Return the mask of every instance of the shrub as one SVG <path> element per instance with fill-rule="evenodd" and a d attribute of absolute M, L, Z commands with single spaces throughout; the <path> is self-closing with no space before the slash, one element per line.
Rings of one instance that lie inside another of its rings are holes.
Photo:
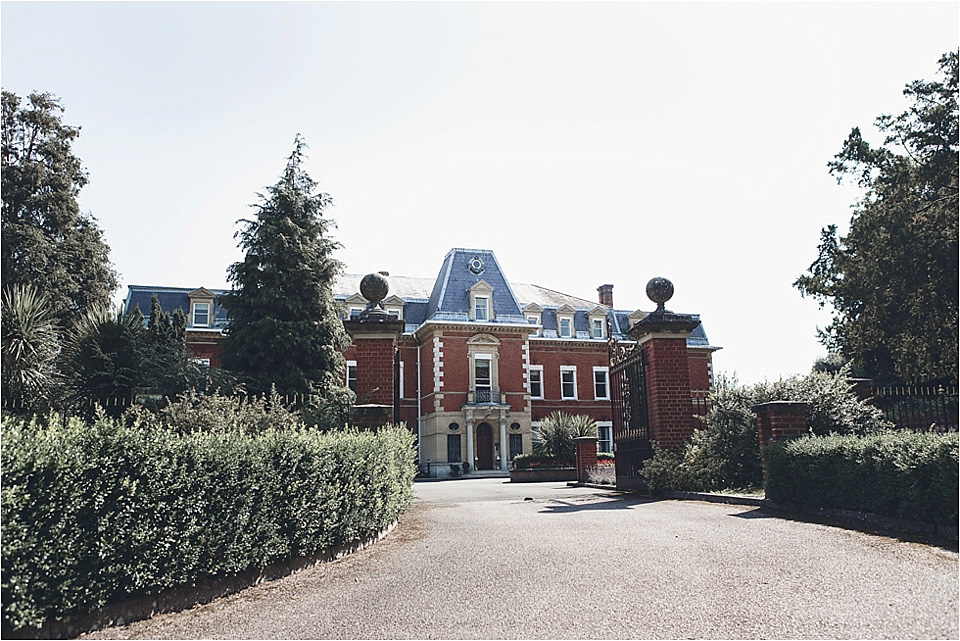
<path fill-rule="evenodd" d="M 710 409 L 705 419 L 705 429 L 696 430 L 677 455 L 655 448 L 654 457 L 644 464 L 644 474 L 651 490 L 676 490 L 707 491 L 725 488 L 760 487 L 763 482 L 756 418 L 750 408 L 756 405 L 777 400 L 802 401 L 808 404 L 806 420 L 810 434 L 865 434 L 879 432 L 890 427 L 879 410 L 856 398 L 847 380 L 848 370 L 844 369 L 836 373 L 816 373 L 742 387 L 735 380 L 720 378 L 710 397 Z"/>
<path fill-rule="evenodd" d="M 606 485 L 616 485 L 616 476 L 615 467 L 610 464 L 599 464 L 587 470 L 587 479 L 591 483 Z"/>
<path fill-rule="evenodd" d="M 4 628 L 38 627 L 48 617 L 91 611 L 135 593 L 150 594 L 212 576 L 231 575 L 289 557 L 305 555 L 383 529 L 411 504 L 415 451 L 412 435 L 403 427 L 384 428 L 375 433 L 352 430 L 333 432 L 304 428 L 250 430 L 234 429 L 193 430 L 146 427 L 143 418 L 126 422 L 101 416 L 91 424 L 53 416 L 28 422 L 5 419 L 2 425 L 2 595 Z"/>
<path fill-rule="evenodd" d="M 766 495 L 770 500 L 822 507 L 855 510 L 906 519 L 956 525 L 958 518 L 958 436 L 956 432 L 943 434 L 923 432 L 893 431 L 886 433 L 862 436 L 844 435 L 799 438 L 774 443 L 764 448 L 767 471 Z"/>
<path fill-rule="evenodd" d="M 575 464 L 576 455 L 574 439 L 578 437 L 589 436 L 597 437 L 597 426 L 593 419 L 585 415 L 574 415 L 558 411 L 550 414 L 539 425 L 533 428 L 533 453 L 542 456 L 552 456 L 570 465 Z"/>
<path fill-rule="evenodd" d="M 569 467 L 573 466 L 576 462 L 567 461 L 551 455 L 529 454 L 515 456 L 513 463 L 514 469 L 547 469 Z"/>

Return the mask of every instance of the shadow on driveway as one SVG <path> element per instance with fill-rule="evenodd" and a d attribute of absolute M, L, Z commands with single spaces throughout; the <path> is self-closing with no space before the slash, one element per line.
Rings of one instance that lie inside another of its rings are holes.
<path fill-rule="evenodd" d="M 618 496 L 613 498 L 606 498 L 602 500 L 593 500 L 573 501 L 554 499 L 542 509 L 540 513 L 553 514 L 561 514 L 584 511 L 619 510 L 629 509 L 634 506 L 643 504 L 659 502 L 654 499 L 645 499 L 633 497 L 622 497 Z"/>

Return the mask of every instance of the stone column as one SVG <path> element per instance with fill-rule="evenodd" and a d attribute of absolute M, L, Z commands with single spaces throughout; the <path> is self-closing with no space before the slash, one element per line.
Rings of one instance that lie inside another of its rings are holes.
<path fill-rule="evenodd" d="M 506 417 L 502 413 L 499 421 L 500 433 L 500 470 L 508 470 L 508 442 Z"/>
<path fill-rule="evenodd" d="M 361 293 L 369 302 L 367 308 L 356 318 L 344 321 L 344 325 L 356 346 L 357 375 L 356 390 L 358 404 L 352 409 L 353 424 L 363 427 L 376 427 L 396 421 L 396 401 L 395 358 L 399 337 L 404 327 L 404 322 L 386 313 L 381 304 L 389 290 L 389 284 L 382 274 L 369 274 L 361 280 Z"/>
<path fill-rule="evenodd" d="M 472 416 L 468 416 L 466 424 L 467 446 L 467 460 L 470 466 L 471 471 L 475 470 L 474 439 L 474 420 Z"/>
<path fill-rule="evenodd" d="M 700 322 L 698 318 L 689 315 L 677 314 L 665 309 L 664 303 L 672 297 L 673 287 L 669 280 L 660 277 L 649 280 L 646 290 L 649 297 L 658 304 L 657 309 L 634 325 L 628 333 L 640 346 L 643 352 L 644 373 L 649 431 L 649 438 L 665 449 L 676 451 L 692 435 L 694 427 L 687 346 L 687 338 Z"/>

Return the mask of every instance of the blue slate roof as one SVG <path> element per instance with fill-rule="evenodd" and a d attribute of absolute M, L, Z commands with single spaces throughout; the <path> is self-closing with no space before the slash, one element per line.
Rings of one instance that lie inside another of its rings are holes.
<path fill-rule="evenodd" d="M 123 308 L 124 313 L 132 313 L 137 307 L 145 317 L 149 317 L 151 306 L 152 296 L 156 295 L 163 311 L 172 314 L 175 309 L 181 309 L 189 320 L 190 308 L 188 294 L 199 288 L 184 288 L 129 285 L 128 292 Z M 227 326 L 228 319 L 227 311 L 220 302 L 221 298 L 228 290 L 222 290 L 208 289 L 215 295 L 214 304 L 212 329 L 221 329 Z"/>
<path fill-rule="evenodd" d="M 427 321 L 470 322 L 470 288 L 482 280 L 492 287 L 494 318 L 493 323 L 526 323 L 523 306 L 536 302 L 543 310 L 541 315 L 542 337 L 558 338 L 557 310 L 564 304 L 574 308 L 574 338 L 587 339 L 590 331 L 589 312 L 597 307 L 598 303 L 534 285 L 522 284 L 511 285 L 491 250 L 455 248 L 447 252 L 436 279 L 399 276 L 390 276 L 391 293 L 404 300 L 403 315 L 406 332 L 411 333 Z M 152 294 L 156 294 L 165 313 L 180 307 L 189 317 L 189 293 L 197 288 L 151 287 L 131 285 L 124 305 L 124 312 L 131 312 L 137 305 L 145 316 L 149 314 Z M 606 309 L 613 339 L 625 340 L 631 324 L 628 318 L 635 310 Z M 360 274 L 342 274 L 334 285 L 335 300 L 342 301 L 359 292 Z M 226 309 L 219 302 L 227 290 L 208 290 L 215 294 L 213 329 L 226 327 L 228 320 Z M 712 348 L 701 323 L 694 329 L 687 341 L 689 347 Z"/>
<path fill-rule="evenodd" d="M 442 320 L 468 320 L 470 311 L 470 288 L 481 281 L 488 283 L 493 289 L 492 302 L 495 322 L 508 322 L 521 323 L 525 322 L 520 306 L 493 252 L 488 250 L 458 249 L 451 249 L 446 256 L 433 288 L 426 311 L 427 319 Z"/>

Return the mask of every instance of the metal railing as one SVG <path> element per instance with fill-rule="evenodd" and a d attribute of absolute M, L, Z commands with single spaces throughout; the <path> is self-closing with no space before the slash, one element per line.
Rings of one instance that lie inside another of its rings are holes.
<path fill-rule="evenodd" d="M 872 391 L 871 403 L 883 412 L 885 418 L 902 429 L 946 431 L 957 431 L 958 424 L 958 387 L 945 385 L 927 387 L 910 387 L 904 386 L 874 387 Z"/>
<path fill-rule="evenodd" d="M 468 404 L 504 404 L 504 396 L 500 391 L 487 388 L 475 388 L 468 393 Z"/>

